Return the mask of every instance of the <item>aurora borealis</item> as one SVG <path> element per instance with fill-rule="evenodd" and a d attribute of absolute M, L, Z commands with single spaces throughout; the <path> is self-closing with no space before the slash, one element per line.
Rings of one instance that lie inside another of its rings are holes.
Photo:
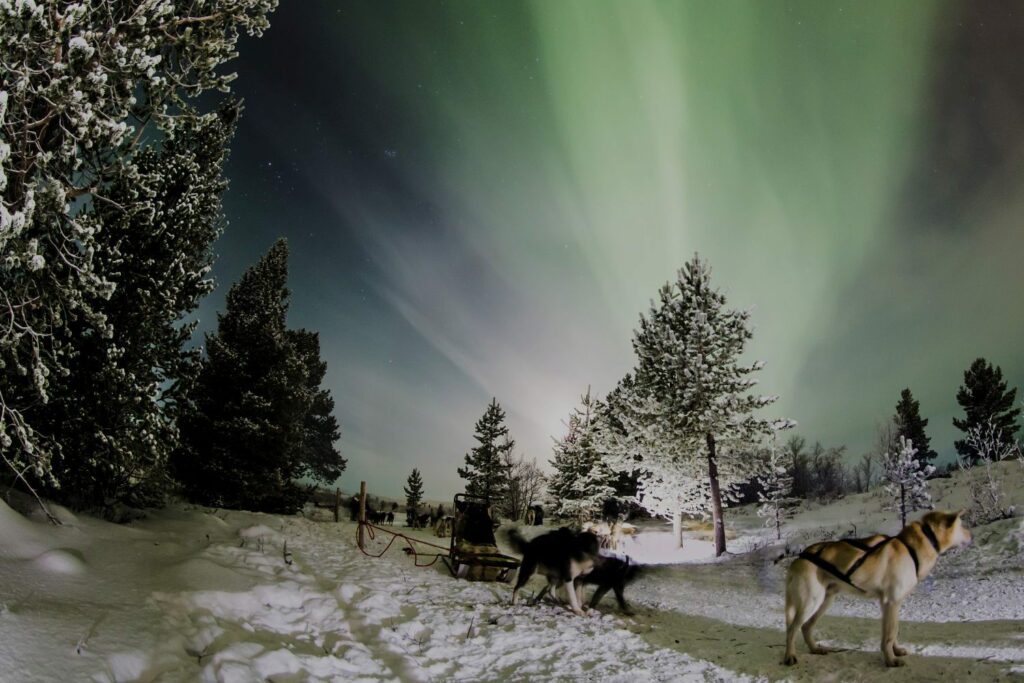
<path fill-rule="evenodd" d="M 348 491 L 365 478 L 374 492 L 396 495 L 411 467 L 423 470 L 428 498 L 443 498 L 460 489 L 455 469 L 472 443 L 472 427 L 492 395 L 502 403 L 521 452 L 547 462 L 552 437 L 588 384 L 602 395 L 632 366 L 631 331 L 656 291 L 695 250 L 708 258 L 732 305 L 753 308 L 752 357 L 767 361 L 760 390 L 782 396 L 773 410 L 800 423 L 799 433 L 830 445 L 847 444 L 851 459 L 866 451 L 906 385 L 920 401 L 934 447 L 945 457 L 952 452 L 955 392 L 970 361 L 981 355 L 1002 367 L 1013 387 L 1024 381 L 1021 302 L 1024 201 L 1024 11 L 1006 2 L 624 2 L 557 0 L 535 2 L 283 1 L 265 37 L 242 44 L 237 90 L 246 106 L 229 165 L 228 228 L 218 247 L 218 292 L 203 305 L 202 324 L 209 329 L 227 286 L 281 234 L 292 243 L 292 325 L 319 330 L 349 466 L 341 485 Z"/>

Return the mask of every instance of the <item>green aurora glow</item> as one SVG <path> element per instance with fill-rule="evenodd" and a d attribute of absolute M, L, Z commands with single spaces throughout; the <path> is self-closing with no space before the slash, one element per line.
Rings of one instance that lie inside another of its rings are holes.
<path fill-rule="evenodd" d="M 314 51 L 329 58 L 316 106 L 274 147 L 284 156 L 315 117 L 368 117 L 383 108 L 385 120 L 368 146 L 388 151 L 385 183 L 355 166 L 343 173 L 327 159 L 303 165 L 303 181 L 316 187 L 324 212 L 309 209 L 302 228 L 343 229 L 369 261 L 354 266 L 380 304 L 353 302 L 350 283 L 301 262 L 319 247 L 296 248 L 295 317 L 322 332 L 351 462 L 347 483 L 374 476 L 383 492 L 396 493 L 409 468 L 420 466 L 438 494 L 458 488 L 455 467 L 471 444 L 471 426 L 492 394 L 508 408 L 513 434 L 527 455 L 544 461 L 566 414 L 587 385 L 606 392 L 632 365 L 631 332 L 653 294 L 695 250 L 707 256 L 732 305 L 754 308 L 751 356 L 767 360 L 761 390 L 782 395 L 776 411 L 800 422 L 799 433 L 862 453 L 872 444 L 875 424 L 892 413 L 900 389 L 909 385 L 920 400 L 936 448 L 950 452 L 956 388 L 969 361 L 982 354 L 1002 366 L 1016 385 L 1024 375 L 1019 297 L 1021 278 L 1021 163 L 1003 164 L 935 212 L 941 182 L 928 180 L 943 122 L 936 83 L 958 66 L 948 51 L 959 15 L 951 4 L 920 2 L 674 2 L 552 0 L 530 3 L 345 3 L 282 7 L 259 54 Z M 333 107 L 331 69 L 343 69 L 373 86 L 363 110 Z M 258 111 L 262 89 L 276 77 L 262 73 L 248 98 L 248 130 L 281 130 L 271 114 Z M 293 10 L 318 19 L 301 41 L 274 32 Z M 256 179 L 239 166 L 254 154 L 243 149 L 232 171 L 235 193 L 260 192 Z M 268 219 L 238 198 L 229 200 L 235 226 Z M 246 240 L 245 228 L 233 228 L 222 251 Z M 327 150 L 345 146 L 345 134 L 325 132 Z M 243 266 L 241 261 L 219 266 L 223 282 Z M 943 177 L 970 172 L 952 162 L 938 171 Z M 252 71 L 243 58 L 241 88 Z"/>

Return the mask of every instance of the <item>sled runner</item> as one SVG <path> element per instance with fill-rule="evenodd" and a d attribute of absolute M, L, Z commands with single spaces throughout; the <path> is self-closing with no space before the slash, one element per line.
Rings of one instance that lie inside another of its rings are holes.
<path fill-rule="evenodd" d="M 520 560 L 499 552 L 494 534 L 494 524 L 490 514 L 488 501 L 484 498 L 465 494 L 456 494 L 453 504 L 455 514 L 450 548 L 448 557 L 442 557 L 454 577 L 473 580 L 496 581 L 509 581 L 511 570 L 520 567 Z"/>

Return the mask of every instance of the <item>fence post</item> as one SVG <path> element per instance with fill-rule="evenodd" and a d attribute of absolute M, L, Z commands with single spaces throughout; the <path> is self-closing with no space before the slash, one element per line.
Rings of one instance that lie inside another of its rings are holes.
<path fill-rule="evenodd" d="M 338 524 L 340 517 L 340 488 L 336 488 L 334 506 L 334 522 Z"/>
<path fill-rule="evenodd" d="M 359 512 L 358 521 L 357 544 L 360 549 L 363 549 L 364 545 L 364 525 L 366 522 L 366 482 L 361 480 L 360 485 Z"/>

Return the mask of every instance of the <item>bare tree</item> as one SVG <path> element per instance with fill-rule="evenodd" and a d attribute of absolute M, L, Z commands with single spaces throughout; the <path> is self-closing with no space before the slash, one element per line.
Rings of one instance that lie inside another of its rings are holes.
<path fill-rule="evenodd" d="M 893 417 L 876 425 L 876 435 L 875 444 L 871 452 L 875 457 L 875 461 L 882 462 L 888 454 L 899 452 L 901 447 L 899 426 Z"/>
<path fill-rule="evenodd" d="M 508 487 L 506 497 L 498 506 L 501 514 L 514 522 L 524 518 L 527 511 L 538 499 L 545 483 L 545 476 L 533 459 L 528 461 L 521 455 L 515 455 L 510 447 L 503 453 L 503 463 L 508 473 Z"/>
<path fill-rule="evenodd" d="M 876 474 L 875 470 L 877 461 L 877 456 L 872 452 L 862 454 L 861 460 L 852 467 L 853 482 L 857 493 L 863 493 L 869 491 L 876 481 Z"/>

